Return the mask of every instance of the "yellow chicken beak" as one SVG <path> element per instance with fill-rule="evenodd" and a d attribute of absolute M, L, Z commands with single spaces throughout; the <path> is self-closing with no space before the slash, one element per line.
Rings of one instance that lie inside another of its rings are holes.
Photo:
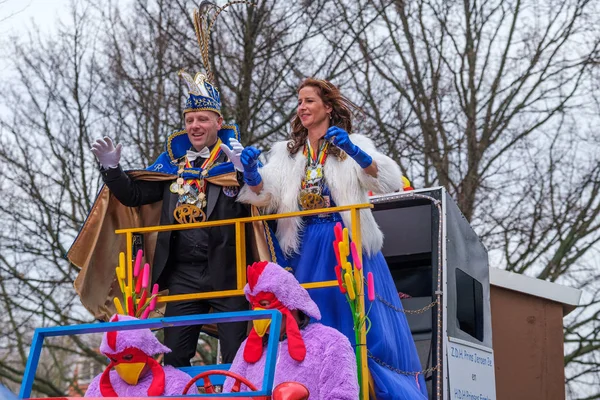
<path fill-rule="evenodd" d="M 253 326 L 256 332 L 259 336 L 259 337 L 263 337 L 266 333 L 268 328 L 269 328 L 271 321 L 270 319 L 263 319 L 261 320 L 254 320 L 253 322 Z M 261 308 L 255 307 L 254 310 L 263 310 L 265 309 Z"/>
<path fill-rule="evenodd" d="M 147 363 L 120 363 L 115 366 L 115 369 L 119 375 L 124 381 L 130 385 L 136 385 L 144 368 Z"/>

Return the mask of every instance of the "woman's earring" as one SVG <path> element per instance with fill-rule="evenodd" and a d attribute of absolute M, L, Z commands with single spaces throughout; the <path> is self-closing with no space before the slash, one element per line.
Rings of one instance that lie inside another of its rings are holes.
<path fill-rule="evenodd" d="M 329 113 L 329 119 L 332 120 L 332 115 L 333 114 Z"/>

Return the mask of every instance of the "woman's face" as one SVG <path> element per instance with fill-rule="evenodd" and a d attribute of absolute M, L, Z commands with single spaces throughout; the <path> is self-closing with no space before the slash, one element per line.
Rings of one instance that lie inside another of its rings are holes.
<path fill-rule="evenodd" d="M 319 94 L 319 89 L 312 86 L 306 86 L 299 90 L 298 99 L 297 114 L 303 126 L 309 130 L 312 128 L 326 124 L 328 125 L 329 118 L 329 114 L 332 110 L 332 106 L 325 105 Z"/>

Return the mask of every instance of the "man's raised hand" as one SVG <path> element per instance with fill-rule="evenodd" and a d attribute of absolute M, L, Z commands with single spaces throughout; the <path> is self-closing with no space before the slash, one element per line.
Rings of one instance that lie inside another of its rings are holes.
<path fill-rule="evenodd" d="M 229 142 L 230 142 L 231 148 L 224 143 L 220 145 L 223 152 L 225 152 L 230 161 L 232 162 L 236 170 L 243 172 L 243 166 L 240 157 L 241 154 L 244 149 L 244 147 L 240 142 L 233 138 L 231 138 Z"/>
<path fill-rule="evenodd" d="M 122 145 L 118 143 L 115 148 L 112 141 L 109 137 L 105 136 L 103 139 L 99 139 L 94 143 L 92 144 L 91 151 L 97 158 L 99 162 L 103 167 L 105 169 L 112 168 L 116 168 L 119 163 L 121 155 Z"/>

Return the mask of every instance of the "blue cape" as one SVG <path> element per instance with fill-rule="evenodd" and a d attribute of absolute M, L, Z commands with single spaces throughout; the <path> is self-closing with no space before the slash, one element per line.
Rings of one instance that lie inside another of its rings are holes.
<path fill-rule="evenodd" d="M 179 159 L 185 156 L 186 153 L 192 146 L 185 129 L 173 133 L 168 137 L 165 143 L 165 151 L 157 158 L 153 164 L 145 169 L 150 171 L 176 175 L 179 167 Z M 234 138 L 240 142 L 240 134 L 238 126 L 235 124 L 230 125 L 223 125 L 218 132 L 218 136 L 224 144 L 231 148 L 230 139 Z M 223 162 L 209 169 L 206 177 L 213 177 L 237 171 L 231 162 Z M 199 178 L 202 171 L 202 168 L 186 168 L 181 176 L 185 179 Z"/>

